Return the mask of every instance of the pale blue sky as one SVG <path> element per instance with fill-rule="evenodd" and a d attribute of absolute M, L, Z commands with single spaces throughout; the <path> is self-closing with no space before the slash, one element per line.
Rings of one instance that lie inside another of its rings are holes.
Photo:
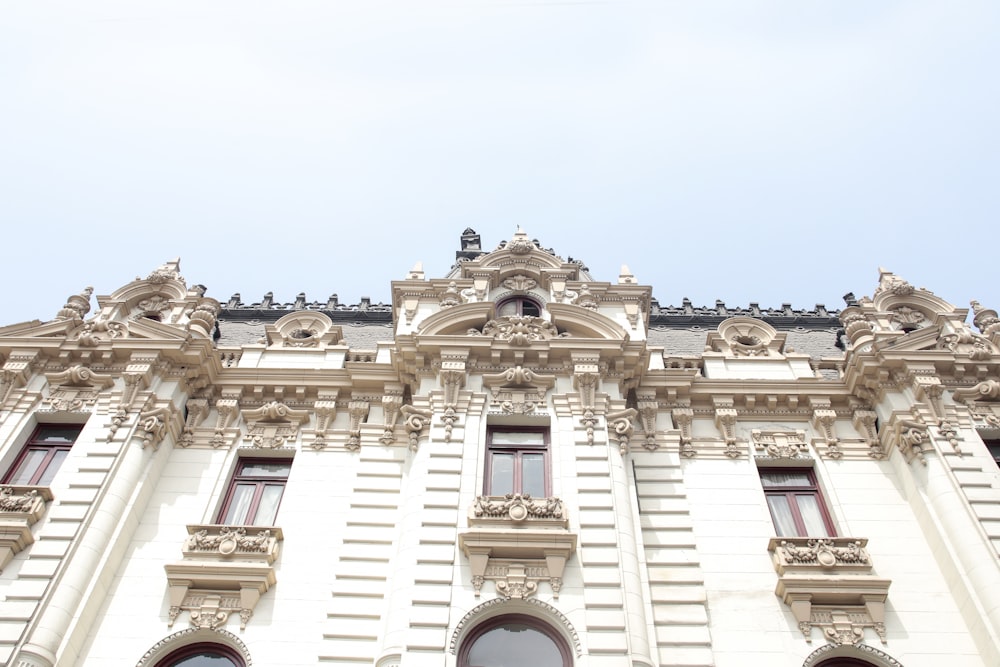
<path fill-rule="evenodd" d="M 238 291 L 248 304 L 272 290 L 277 301 L 291 301 L 303 290 L 310 300 L 389 300 L 389 285 L 421 260 L 429 277 L 446 273 L 465 227 L 476 229 L 490 249 L 520 226 L 560 254 L 586 261 L 597 280 L 615 281 L 624 262 L 664 306 L 688 297 L 696 304 L 843 307 L 843 293 L 872 294 L 880 265 L 964 308 L 972 298 L 1000 311 L 996 242 L 1000 194 L 1000 2 L 878 1 L 807 2 L 493 0 L 465 1 L 121 1 L 32 2 L 0 4 L 0 221 L 9 232 L 0 273 L 7 304 L 0 323 L 52 318 L 68 296 L 90 284 L 103 295 L 178 255 L 185 278 L 222 302 Z"/>

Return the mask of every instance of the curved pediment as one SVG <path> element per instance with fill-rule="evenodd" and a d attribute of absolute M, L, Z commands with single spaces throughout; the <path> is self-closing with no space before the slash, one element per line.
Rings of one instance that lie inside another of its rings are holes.
<path fill-rule="evenodd" d="M 574 338 L 584 338 L 614 340 L 629 340 L 629 335 L 623 327 L 613 320 L 595 310 L 574 305 L 551 303 L 546 307 L 552 317 L 552 321 L 560 331 Z"/>
<path fill-rule="evenodd" d="M 466 335 L 470 329 L 481 330 L 484 324 L 494 317 L 494 304 L 490 302 L 478 302 L 458 305 L 443 309 L 435 314 L 429 316 L 420 323 L 417 333 L 421 335 Z"/>

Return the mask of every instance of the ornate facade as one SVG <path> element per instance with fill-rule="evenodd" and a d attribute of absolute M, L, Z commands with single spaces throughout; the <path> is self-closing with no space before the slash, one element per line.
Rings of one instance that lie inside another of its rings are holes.
<path fill-rule="evenodd" d="M 185 281 L 175 260 L 105 296 L 73 295 L 52 319 L 0 327 L 0 661 L 18 667 L 326 665 L 345 667 L 728 667 L 761 666 L 987 667 L 1000 664 L 1000 411 L 1000 316 L 974 302 L 971 314 L 883 270 L 870 298 L 848 295 L 843 310 L 661 306 L 626 267 L 611 283 L 595 279 L 581 262 L 563 259 L 521 231 L 489 252 L 468 229 L 449 275 L 429 279 L 418 265 L 392 286 L 392 305 L 326 302 L 218 301 Z"/>

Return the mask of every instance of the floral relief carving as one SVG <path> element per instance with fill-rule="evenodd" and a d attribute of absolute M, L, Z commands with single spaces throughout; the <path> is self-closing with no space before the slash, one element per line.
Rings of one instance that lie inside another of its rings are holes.
<path fill-rule="evenodd" d="M 233 613 L 239 615 L 241 629 L 245 629 L 261 596 L 276 582 L 274 563 L 279 553 L 279 544 L 283 537 L 281 528 L 264 528 L 245 526 L 191 525 L 182 549 L 183 560 L 165 565 L 169 589 L 169 602 L 168 625 L 172 625 L 182 612 L 187 611 L 193 627 L 212 629 L 222 628 Z"/>
<path fill-rule="evenodd" d="M 922 311 L 903 305 L 889 311 L 891 321 L 897 324 L 902 328 L 913 327 L 921 327 L 927 325 L 927 320 L 926 316 Z"/>
<path fill-rule="evenodd" d="M 490 320 L 483 327 L 482 332 L 475 330 L 469 331 L 470 335 L 479 335 L 509 342 L 511 346 L 525 347 L 536 341 L 550 340 L 555 338 L 568 336 L 568 334 L 560 334 L 554 324 L 540 317 L 532 316 L 510 316 Z"/>
<path fill-rule="evenodd" d="M 70 340 L 75 340 L 83 347 L 97 347 L 101 342 L 126 338 L 130 335 L 126 324 L 119 322 L 95 319 L 81 325 L 79 329 L 69 336 Z"/>
<path fill-rule="evenodd" d="M 53 387 L 46 401 L 49 410 L 58 411 L 85 411 L 91 409 L 101 390 L 107 389 L 113 385 L 113 377 L 107 374 L 97 373 L 81 365 L 75 365 L 62 372 L 53 374 L 47 374 L 49 385 Z"/>
<path fill-rule="evenodd" d="M 383 428 L 383 434 L 380 438 L 380 442 L 384 445 L 389 446 L 395 441 L 395 437 L 394 432 L 396 423 L 400 415 L 400 409 L 403 403 L 403 392 L 402 387 L 394 387 L 392 388 L 386 388 L 385 393 L 382 398 L 382 403 L 384 419 Z"/>
<path fill-rule="evenodd" d="M 905 418 L 896 418 L 891 428 L 890 436 L 904 456 L 908 464 L 916 458 L 922 465 L 926 465 L 925 452 L 931 449 L 928 427 L 921 421 Z"/>
<path fill-rule="evenodd" d="M 203 398 L 189 398 L 185 404 L 186 418 L 177 444 L 181 447 L 189 447 L 194 444 L 194 431 L 204 420 L 207 416 L 210 410 L 208 400 Z"/>
<path fill-rule="evenodd" d="M 46 502 L 52 499 L 51 491 L 46 487 L 2 485 L 0 489 L 0 572 L 8 564 L 15 555 L 34 542 L 32 527 L 44 513 Z"/>
<path fill-rule="evenodd" d="M 135 434 L 140 440 L 143 448 L 151 446 L 156 450 L 168 432 L 168 424 L 175 414 L 169 408 L 157 407 L 140 413 L 138 427 Z"/>
<path fill-rule="evenodd" d="M 475 518 L 508 518 L 512 521 L 519 522 L 531 519 L 562 519 L 565 514 L 564 506 L 559 498 L 554 497 L 535 499 L 528 494 L 508 494 L 502 497 L 479 496 L 475 499 L 472 509 L 472 513 Z"/>
<path fill-rule="evenodd" d="M 993 354 L 993 346 L 986 337 L 974 333 L 964 326 L 953 333 L 944 335 L 938 338 L 937 349 L 947 349 L 957 355 L 967 355 L 971 360 L 984 361 L 991 359 Z"/>
<path fill-rule="evenodd" d="M 263 448 L 277 448 L 285 446 L 289 441 L 293 441 L 297 438 L 300 425 L 309 419 L 309 411 L 293 409 L 281 402 L 273 401 L 257 409 L 244 411 L 243 416 L 248 425 L 248 430 L 243 439 L 254 447 Z"/>
<path fill-rule="evenodd" d="M 525 292 L 535 288 L 538 284 L 534 278 L 521 274 L 522 275 L 515 275 L 507 278 L 502 281 L 502 285 L 509 289 L 517 291 Z"/>
<path fill-rule="evenodd" d="M 804 430 L 791 431 L 782 431 L 754 429 L 751 433 L 756 449 L 763 452 L 766 457 L 782 459 L 799 458 L 807 449 Z"/>
<path fill-rule="evenodd" d="M 813 413 L 813 420 L 814 424 L 819 431 L 824 440 L 826 447 L 825 453 L 828 458 L 835 459 L 839 459 L 844 456 L 839 446 L 840 440 L 836 435 L 835 426 L 837 418 L 836 411 L 829 409 L 816 409 Z"/>
<path fill-rule="evenodd" d="M 871 559 L 866 549 L 867 540 L 862 538 L 839 537 L 833 538 L 779 537 L 771 540 L 768 546 L 778 578 L 776 593 L 790 608 L 806 641 L 811 641 L 813 628 L 819 628 L 827 641 L 836 644 L 855 644 L 863 641 L 865 628 L 870 628 L 885 642 L 885 605 L 891 580 L 876 577 Z"/>
<path fill-rule="evenodd" d="M 492 404 L 506 414 L 532 414 L 540 404 L 544 404 L 546 392 L 555 385 L 556 379 L 554 375 L 537 373 L 520 365 L 517 365 L 499 373 L 483 375 L 483 382 L 490 392 Z"/>
<path fill-rule="evenodd" d="M 227 433 L 239 411 L 238 396 L 226 396 L 224 393 L 223 398 L 216 400 L 215 407 L 218 415 L 214 433 L 210 441 L 211 447 L 218 448 L 226 445 L 228 440 Z"/>
<path fill-rule="evenodd" d="M 655 391 L 639 391 L 637 394 L 637 404 L 638 414 L 642 424 L 645 437 L 645 441 L 644 445 L 647 450 L 654 451 L 658 448 L 656 441 L 656 422 L 659 406 L 656 396 Z"/>

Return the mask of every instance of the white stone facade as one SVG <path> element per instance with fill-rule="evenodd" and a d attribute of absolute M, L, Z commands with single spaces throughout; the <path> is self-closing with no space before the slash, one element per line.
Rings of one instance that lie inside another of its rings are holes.
<path fill-rule="evenodd" d="M 1000 437 L 1000 317 L 974 303 L 974 329 L 964 323 L 968 313 L 884 271 L 871 298 L 852 299 L 840 313 L 681 308 L 661 309 L 625 267 L 615 282 L 594 281 L 582 263 L 564 260 L 519 233 L 489 253 L 467 229 L 456 266 L 448 277 L 427 279 L 418 266 L 393 286 L 392 308 L 345 311 L 339 304 L 222 304 L 184 282 L 174 261 L 106 296 L 73 295 L 53 320 L 0 327 L 0 639 L 0 663 L 21 667 L 166 666 L 168 655 L 186 646 L 220 646 L 235 664 L 262 666 L 469 667 L 468 651 L 487 627 L 511 622 L 551 637 L 561 665 L 574 667 L 763 666 L 989 667 L 1000 662 L 1000 472 L 987 443 Z M 59 463 L 26 463 L 29 453 L 63 457 Z M 76 433 L 64 446 L 55 431 Z"/>

